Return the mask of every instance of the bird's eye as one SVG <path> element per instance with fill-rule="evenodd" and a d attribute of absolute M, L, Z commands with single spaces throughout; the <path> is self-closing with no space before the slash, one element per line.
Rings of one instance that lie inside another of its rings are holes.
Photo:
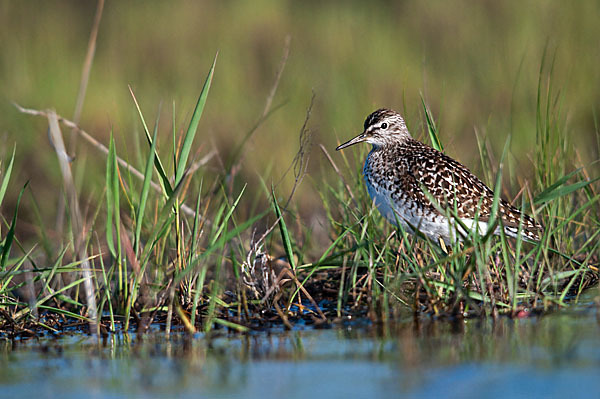
<path fill-rule="evenodd" d="M 388 128 L 388 124 L 384 122 L 385 123 L 382 123 L 380 127 L 382 128 L 380 129 L 386 129 Z"/>

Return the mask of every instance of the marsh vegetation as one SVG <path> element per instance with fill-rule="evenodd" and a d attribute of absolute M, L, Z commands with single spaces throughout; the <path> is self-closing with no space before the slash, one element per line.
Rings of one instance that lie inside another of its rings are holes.
<path fill-rule="evenodd" d="M 330 111 L 329 127 L 359 130 L 361 119 L 354 116 L 357 102 L 341 113 L 323 106 L 322 88 L 302 98 L 303 110 L 297 113 L 299 99 L 281 100 L 290 74 L 297 74 L 293 43 L 284 34 L 276 52 L 266 43 L 258 42 L 280 58 L 269 57 L 270 78 L 257 79 L 252 98 L 265 98 L 250 117 L 243 101 L 222 103 L 230 88 L 212 84 L 218 76 L 231 74 L 231 52 L 222 50 L 211 62 L 199 62 L 205 69 L 204 81 L 195 92 L 181 91 L 197 99 L 190 109 L 191 97 L 167 106 L 153 100 L 143 79 L 130 86 L 128 104 L 119 106 L 136 119 L 107 131 L 81 115 L 84 97 L 98 102 L 94 83 L 86 89 L 92 68 L 103 70 L 104 53 L 84 64 L 75 114 L 71 119 L 60 112 L 23 106 L 38 102 L 21 94 L 5 112 L 30 137 L 31 122 L 48 130 L 48 139 L 36 139 L 35 148 L 13 136 L 5 142 L 0 188 L 3 216 L 0 292 L 2 299 L 0 328 L 9 337 L 57 333 L 72 325 L 90 326 L 91 332 L 146 331 L 156 322 L 168 333 L 174 325 L 192 333 L 221 327 L 241 332 L 281 325 L 291 329 L 298 322 L 323 326 L 360 316 L 376 322 L 393 320 L 407 313 L 425 317 L 521 316 L 567 306 L 598 281 L 598 193 L 596 156 L 598 149 L 587 149 L 585 136 L 573 133 L 586 117 L 568 118 L 572 108 L 564 89 L 560 52 L 550 43 L 538 46 L 537 69 L 524 57 L 514 79 L 508 111 L 510 126 L 499 147 L 492 122 L 501 117 L 491 112 L 489 125 L 476 126 L 471 145 L 481 166 L 472 167 L 493 190 L 546 226 L 540 243 L 487 234 L 472 233 L 463 243 L 446 248 L 387 225 L 374 208 L 362 184 L 361 165 L 366 149 L 357 149 L 355 154 L 331 154 L 335 139 L 314 123 Z M 405 92 L 403 98 L 408 122 L 418 137 L 454 152 L 457 148 L 440 122 L 439 101 Z M 41 162 L 52 165 L 53 184 L 48 185 L 35 176 Z M 336 109 L 342 109 L 353 94 L 339 93 Z M 355 74 L 339 69 L 335 79 L 351 79 Z M 598 139 L 598 126 L 588 124 L 589 137 Z M 92 56 L 98 39 L 93 33 L 87 48 Z M 231 129 L 242 120 L 252 120 L 245 129 Z M 398 101 L 399 97 L 382 95 L 376 101 Z M 9 5 L 4 15 L 25 11 Z M 63 104 L 49 102 L 44 107 L 63 108 Z M 198 79 L 182 76 L 189 86 Z M 166 74 L 156 74 L 155 80 L 167 79 Z M 388 76 L 372 87 L 381 88 Z M 457 110 L 448 106 L 442 116 Z M 469 116 L 478 110 L 469 106 Z M 115 18 L 112 7 L 107 18 Z"/>

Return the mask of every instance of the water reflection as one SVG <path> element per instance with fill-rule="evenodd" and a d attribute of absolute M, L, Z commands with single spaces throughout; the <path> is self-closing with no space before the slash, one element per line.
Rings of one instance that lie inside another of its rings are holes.
<path fill-rule="evenodd" d="M 0 381 L 3 397 L 113 397 L 117 396 L 156 397 L 299 397 L 316 396 L 385 397 L 401 395 L 458 397 L 471 396 L 504 397 L 509 394 L 592 395 L 600 372 L 600 318 L 596 307 L 519 320 L 504 318 L 498 320 L 438 321 L 423 319 L 376 325 L 352 323 L 326 330 L 302 329 L 291 331 L 281 330 L 240 335 L 221 332 L 211 336 L 175 334 L 167 341 L 161 333 L 140 337 L 124 334 L 113 335 L 101 340 L 79 335 L 22 342 L 2 341 L 0 348 Z"/>

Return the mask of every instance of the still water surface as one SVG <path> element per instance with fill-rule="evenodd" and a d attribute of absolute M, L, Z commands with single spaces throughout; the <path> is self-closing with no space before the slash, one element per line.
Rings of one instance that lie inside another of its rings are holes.
<path fill-rule="evenodd" d="M 16 342 L 2 341 L 0 347 L 0 398 L 123 398 L 128 397 L 151 398 L 318 398 L 438 397 L 451 398 L 476 397 L 480 398 L 531 397 L 551 398 L 600 397 L 600 313 L 596 305 L 525 319 L 471 320 L 454 323 L 427 320 L 416 323 L 412 320 L 384 326 L 365 323 L 350 323 L 323 330 L 307 329 L 261 332 L 244 335 L 223 333 L 215 338 L 199 335 L 190 339 L 181 334 L 167 341 L 160 332 L 140 339 L 132 335 L 114 335 L 102 341 L 81 335 Z"/>

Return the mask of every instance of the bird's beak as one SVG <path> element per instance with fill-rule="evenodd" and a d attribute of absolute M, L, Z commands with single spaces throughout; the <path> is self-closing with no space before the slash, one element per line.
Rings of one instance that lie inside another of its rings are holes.
<path fill-rule="evenodd" d="M 336 148 L 336 150 L 340 150 L 348 147 L 358 143 L 363 142 L 365 141 L 367 137 L 365 131 L 357 136 L 350 140 L 340 145 Z"/>

